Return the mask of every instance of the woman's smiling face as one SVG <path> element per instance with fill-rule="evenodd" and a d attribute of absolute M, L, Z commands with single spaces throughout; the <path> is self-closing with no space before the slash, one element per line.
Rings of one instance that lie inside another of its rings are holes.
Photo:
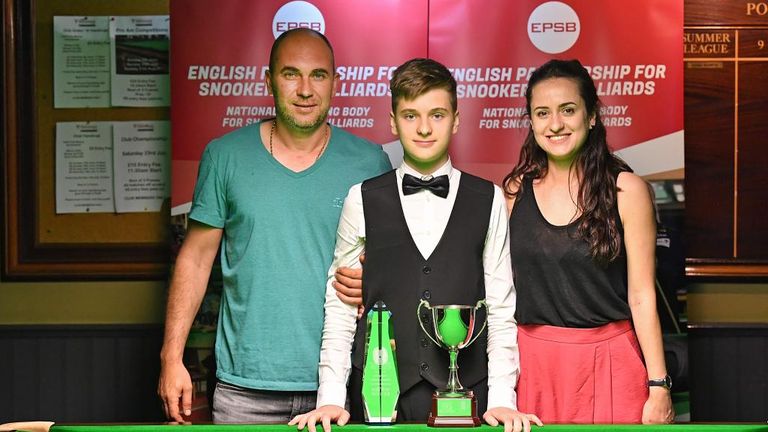
<path fill-rule="evenodd" d="M 590 129 L 595 123 L 595 116 L 588 113 L 585 103 L 579 92 L 579 88 L 576 81 L 568 78 L 550 78 L 537 83 L 531 91 L 531 126 L 537 143 L 547 154 L 549 159 L 555 161 L 572 162 L 587 139 Z"/>

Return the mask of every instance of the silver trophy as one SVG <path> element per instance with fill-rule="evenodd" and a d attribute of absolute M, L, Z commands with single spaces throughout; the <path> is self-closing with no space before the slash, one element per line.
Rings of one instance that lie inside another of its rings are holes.
<path fill-rule="evenodd" d="M 470 345 L 481 335 L 487 324 L 487 317 L 483 322 L 479 330 L 475 332 L 477 310 L 484 306 L 488 310 L 487 303 L 483 300 L 478 301 L 475 306 L 463 305 L 442 305 L 432 306 L 422 299 L 416 311 L 419 316 L 423 307 L 431 311 L 431 322 L 435 337 L 424 327 L 423 321 L 419 319 L 420 326 L 424 332 L 435 344 L 448 350 L 449 356 L 449 373 L 446 388 L 436 390 L 433 396 L 432 408 L 428 421 L 428 426 L 443 426 L 447 427 L 468 426 L 480 426 L 480 420 L 477 414 L 477 401 L 472 391 L 463 387 L 458 377 L 458 370 L 457 357 L 460 350 Z"/>

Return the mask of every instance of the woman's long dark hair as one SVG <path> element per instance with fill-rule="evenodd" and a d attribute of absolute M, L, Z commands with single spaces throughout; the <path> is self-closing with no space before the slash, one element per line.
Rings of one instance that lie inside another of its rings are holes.
<path fill-rule="evenodd" d="M 622 251 L 622 236 L 619 232 L 613 211 L 617 201 L 617 193 L 616 178 L 621 171 L 633 171 L 626 163 L 611 153 L 607 144 L 605 127 L 601 120 L 599 109 L 600 103 L 595 85 L 588 72 L 578 60 L 552 60 L 537 68 L 531 75 L 526 92 L 526 108 L 528 117 L 531 118 L 531 105 L 532 89 L 543 80 L 554 78 L 565 78 L 573 80 L 577 85 L 587 110 L 588 116 L 595 116 L 595 125 L 589 132 L 586 141 L 577 154 L 573 166 L 580 177 L 578 196 L 576 204 L 580 214 L 577 235 L 588 243 L 593 258 L 597 263 L 605 264 L 617 258 Z M 538 146 L 531 128 L 524 142 L 517 165 L 505 178 L 503 182 L 505 193 L 513 197 L 521 191 L 523 186 L 520 180 L 524 177 L 543 178 L 548 172 L 547 153 Z"/>

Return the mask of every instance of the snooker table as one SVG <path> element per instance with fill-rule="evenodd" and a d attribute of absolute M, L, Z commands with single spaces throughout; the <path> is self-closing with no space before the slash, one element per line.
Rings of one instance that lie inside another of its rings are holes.
<path fill-rule="evenodd" d="M 546 432 L 696 432 L 768 432 L 768 424 L 691 424 L 687 423 L 668 425 L 572 425 L 556 424 L 546 425 L 542 428 L 534 425 L 531 431 Z M 55 425 L 49 430 L 53 432 L 195 432 L 296 432 L 296 426 L 281 425 Z M 503 432 L 503 427 L 492 427 L 485 425 L 475 428 L 430 428 L 423 424 L 399 424 L 391 426 L 370 426 L 359 424 L 350 424 L 343 427 L 333 426 L 333 431 L 346 432 L 438 432 L 448 429 L 452 430 L 461 429 L 466 431 L 489 432 Z M 318 432 L 323 429 L 318 426 Z"/>

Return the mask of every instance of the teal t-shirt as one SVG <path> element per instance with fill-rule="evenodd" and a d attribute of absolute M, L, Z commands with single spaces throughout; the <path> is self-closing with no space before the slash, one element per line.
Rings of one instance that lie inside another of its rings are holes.
<path fill-rule="evenodd" d="M 217 377 L 226 382 L 247 388 L 288 391 L 316 390 L 318 385 L 318 367 L 324 312 L 324 298 L 327 272 L 332 260 L 337 227 L 343 203 L 350 186 L 391 169 L 391 163 L 381 147 L 332 126 L 330 142 L 321 157 L 309 169 L 296 173 L 277 162 L 263 146 L 257 123 L 234 131 L 209 143 L 202 156 L 190 215 L 191 219 L 224 230 L 221 251 L 223 289 L 216 344 Z"/>

